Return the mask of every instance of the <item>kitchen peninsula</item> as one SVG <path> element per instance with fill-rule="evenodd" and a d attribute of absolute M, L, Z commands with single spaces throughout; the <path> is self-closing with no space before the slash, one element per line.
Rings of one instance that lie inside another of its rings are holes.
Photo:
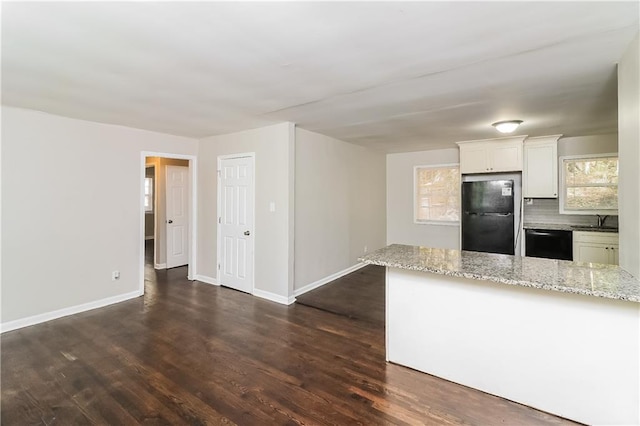
<path fill-rule="evenodd" d="M 640 282 L 618 266 L 401 245 L 394 244 L 360 258 L 364 263 L 386 266 L 386 338 L 387 360 L 571 419 L 590 424 L 639 424 L 640 417 Z"/>

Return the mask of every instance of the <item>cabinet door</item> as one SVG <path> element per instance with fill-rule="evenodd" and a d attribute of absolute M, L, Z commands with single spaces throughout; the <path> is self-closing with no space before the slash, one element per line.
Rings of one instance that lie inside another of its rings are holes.
<path fill-rule="evenodd" d="M 599 243 L 579 242 L 574 247 L 574 261 L 597 263 L 604 264 L 611 264 L 610 253 L 609 247 Z"/>
<path fill-rule="evenodd" d="M 573 244 L 574 256 L 574 260 L 578 261 L 619 265 L 619 257 L 618 246 L 619 236 L 617 233 L 599 232 L 592 232 L 574 231 L 573 236 L 574 246 Z"/>
<path fill-rule="evenodd" d="M 525 142 L 524 152 L 523 196 L 526 198 L 557 198 L 558 194 L 557 190 L 558 186 L 558 171 L 557 144 L 554 142 L 547 144 L 543 144 L 527 145 Z"/>
<path fill-rule="evenodd" d="M 489 172 L 488 159 L 488 145 L 483 143 L 474 144 L 460 145 L 460 169 L 462 174 L 477 173 L 484 173 Z"/>
<path fill-rule="evenodd" d="M 522 171 L 523 166 L 522 155 L 522 143 L 510 143 L 506 144 L 498 142 L 493 143 L 490 158 L 490 163 L 489 167 L 491 172 L 514 171 Z"/>

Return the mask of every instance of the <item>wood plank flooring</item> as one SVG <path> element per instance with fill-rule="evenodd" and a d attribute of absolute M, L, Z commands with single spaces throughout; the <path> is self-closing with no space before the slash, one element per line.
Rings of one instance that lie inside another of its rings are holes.
<path fill-rule="evenodd" d="M 379 325 L 299 305 L 287 307 L 231 290 L 186 280 L 186 267 L 157 272 L 147 267 L 146 295 L 141 298 L 3 334 L 1 338 L 1 425 L 71 425 L 94 424 L 106 425 L 165 424 L 181 425 L 226 424 L 251 425 L 348 425 L 417 424 L 466 425 L 556 425 L 572 423 L 563 419 L 384 361 L 384 330 Z"/>
<path fill-rule="evenodd" d="M 385 322 L 385 268 L 373 265 L 368 265 L 360 269 L 335 280 L 316 289 L 297 297 L 296 303 L 359 320 L 368 321 L 383 327 Z"/>

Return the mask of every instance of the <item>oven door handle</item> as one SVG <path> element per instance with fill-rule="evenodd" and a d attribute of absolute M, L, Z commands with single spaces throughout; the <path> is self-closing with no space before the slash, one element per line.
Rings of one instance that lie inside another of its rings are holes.
<path fill-rule="evenodd" d="M 549 232 L 534 231 L 528 230 L 527 233 L 528 235 L 543 236 L 552 236 L 553 234 Z"/>

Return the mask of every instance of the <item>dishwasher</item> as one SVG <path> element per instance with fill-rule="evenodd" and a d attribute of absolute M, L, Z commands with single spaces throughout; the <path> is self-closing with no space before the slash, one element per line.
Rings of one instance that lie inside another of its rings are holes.
<path fill-rule="evenodd" d="M 573 260 L 573 250 L 572 231 L 564 230 L 532 229 L 525 229 L 525 255 L 529 257 L 537 257 L 553 259 L 568 260 Z"/>

